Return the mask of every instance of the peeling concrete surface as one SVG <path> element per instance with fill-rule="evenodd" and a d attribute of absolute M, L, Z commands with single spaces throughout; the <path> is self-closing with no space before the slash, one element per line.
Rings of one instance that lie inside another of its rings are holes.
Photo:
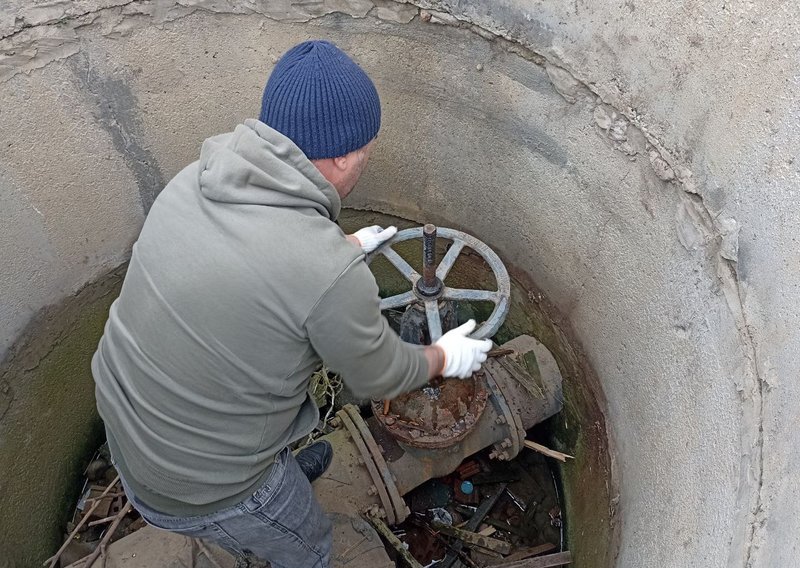
<path fill-rule="evenodd" d="M 617 565 L 789 567 L 798 556 L 800 461 L 793 430 L 800 419 L 798 328 L 800 313 L 797 190 L 800 174 L 795 154 L 800 142 L 799 4 L 782 2 L 596 2 L 424 0 L 409 2 L 354 0 L 233 2 L 224 0 L 31 2 L 11 0 L 0 7 L 0 123 L 12 146 L 0 147 L 1 234 L 2 282 L 0 357 L 31 314 L 123 259 L 158 185 L 196 157 L 200 140 L 256 113 L 262 84 L 278 55 L 292 43 L 314 36 L 329 36 L 351 51 L 376 79 L 383 98 L 385 122 L 374 160 L 352 204 L 470 229 L 528 271 L 570 321 L 603 385 L 616 447 L 615 463 L 620 482 L 621 546 Z M 70 155 L 65 165 L 51 157 Z"/>
<path fill-rule="evenodd" d="M 0 132 L 4 133 L 0 148 L 0 193 L 2 228 L 0 243 L 2 298 L 0 305 L 0 359 L 32 316 L 42 307 L 57 302 L 125 260 L 143 219 L 139 195 L 130 191 L 137 184 L 107 133 L 98 126 L 92 114 L 91 101 L 75 87 L 72 73 L 60 62 L 33 76 L 20 76 L 15 82 L 6 84 L 0 93 Z"/>
<path fill-rule="evenodd" d="M 141 126 L 138 114 L 137 101 L 130 88 L 128 78 L 124 77 L 119 78 L 106 76 L 98 69 L 98 64 L 91 61 L 86 53 L 80 53 L 70 59 L 70 64 L 81 90 L 87 94 L 87 99 L 95 102 L 93 114 L 96 121 L 110 136 L 115 149 L 124 160 L 136 180 L 143 209 L 146 213 L 166 182 L 151 151 L 140 143 Z"/>
<path fill-rule="evenodd" d="M 112 0 L 84 0 L 80 2 L 61 0 L 31 6 L 29 2 L 15 0 L 3 8 L 0 17 L 0 83 L 19 73 L 24 73 L 78 53 L 80 46 L 79 29 L 89 25 L 100 26 L 105 36 L 122 36 L 143 25 L 160 25 L 199 12 L 257 15 L 282 22 L 305 22 L 333 13 L 344 13 L 361 19 L 369 14 L 394 22 L 407 22 L 417 13 L 418 9 L 387 0 L 324 0 L 320 1 L 294 0 L 279 2 L 238 2 L 231 0 L 195 0 L 150 2 L 143 0 L 116 1 Z"/>

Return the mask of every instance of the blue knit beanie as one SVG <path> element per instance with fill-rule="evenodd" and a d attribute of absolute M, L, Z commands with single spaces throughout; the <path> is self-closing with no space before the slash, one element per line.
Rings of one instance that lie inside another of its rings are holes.
<path fill-rule="evenodd" d="M 364 146 L 377 136 L 381 120 L 380 100 L 375 86 L 365 72 L 341 50 L 330 42 L 314 40 L 301 43 L 286 52 L 274 68 L 265 88 L 259 120 L 290 138 L 310 159 L 339 157 Z"/>

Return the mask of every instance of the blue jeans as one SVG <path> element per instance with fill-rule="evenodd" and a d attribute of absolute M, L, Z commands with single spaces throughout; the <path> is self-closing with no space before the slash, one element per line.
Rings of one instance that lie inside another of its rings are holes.
<path fill-rule="evenodd" d="M 332 532 L 331 523 L 314 497 L 311 485 L 287 447 L 278 454 L 267 478 L 258 490 L 238 504 L 208 515 L 188 517 L 177 517 L 158 512 L 141 503 L 122 480 L 128 498 L 146 521 L 153 526 L 186 536 L 211 541 L 238 556 L 250 554 L 270 562 L 273 568 L 329 568 L 332 545 Z"/>

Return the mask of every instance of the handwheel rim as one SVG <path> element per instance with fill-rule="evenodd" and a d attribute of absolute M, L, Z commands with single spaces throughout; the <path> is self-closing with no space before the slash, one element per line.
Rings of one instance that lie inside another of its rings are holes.
<path fill-rule="evenodd" d="M 439 320 L 438 303 L 440 299 L 467 301 L 491 301 L 495 307 L 490 315 L 470 336 L 475 339 L 489 338 L 497 333 L 509 311 L 511 286 L 508 272 L 497 254 L 487 245 L 472 235 L 449 228 L 437 228 L 437 236 L 454 242 L 436 267 L 436 276 L 444 282 L 458 258 L 466 247 L 478 253 L 491 269 L 497 285 L 497 290 L 484 290 L 451 288 L 445 285 L 439 297 L 433 299 L 421 297 L 415 292 L 417 282 L 422 275 L 416 270 L 391 247 L 395 244 L 423 237 L 423 227 L 416 227 L 400 231 L 374 251 L 366 255 L 366 261 L 368 265 L 379 255 L 384 256 L 406 279 L 411 285 L 410 291 L 381 299 L 381 310 L 403 307 L 418 302 L 424 303 L 432 342 L 441 336 L 441 321 Z"/>

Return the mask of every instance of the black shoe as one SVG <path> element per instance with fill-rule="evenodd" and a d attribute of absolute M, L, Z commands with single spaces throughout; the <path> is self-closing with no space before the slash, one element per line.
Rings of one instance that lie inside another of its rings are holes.
<path fill-rule="evenodd" d="M 332 462 L 333 452 L 332 446 L 328 441 L 322 440 L 314 443 L 300 450 L 295 456 L 295 458 L 303 472 L 311 483 L 321 476 L 328 468 Z"/>

